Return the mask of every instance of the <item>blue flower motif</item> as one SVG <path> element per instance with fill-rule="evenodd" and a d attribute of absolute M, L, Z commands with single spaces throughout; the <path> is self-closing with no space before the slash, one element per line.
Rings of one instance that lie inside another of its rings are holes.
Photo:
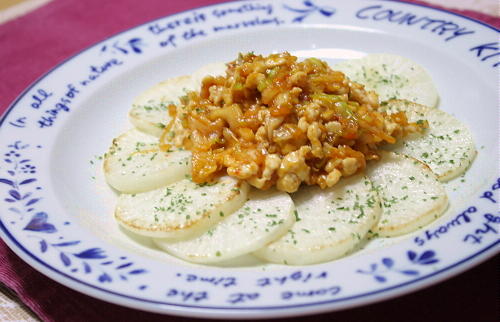
<path fill-rule="evenodd" d="M 44 212 L 39 212 L 34 215 L 30 221 L 24 228 L 24 230 L 47 233 L 53 233 L 57 232 L 57 230 L 55 226 L 47 222 L 48 219 L 48 215 Z"/>
<path fill-rule="evenodd" d="M 23 217 L 23 213 L 27 213 L 34 210 L 33 205 L 38 202 L 42 198 L 34 198 L 28 199 L 32 194 L 32 192 L 22 192 L 26 190 L 28 185 L 37 181 L 37 179 L 32 177 L 26 178 L 26 174 L 31 175 L 36 174 L 36 168 L 34 165 L 30 164 L 31 160 L 22 157 L 22 150 L 28 148 L 29 144 L 22 144 L 21 141 L 17 141 L 13 144 L 7 145 L 10 149 L 8 153 L 4 153 L 4 161 L 10 169 L 6 169 L 6 172 L 11 178 L 0 178 L 0 183 L 10 186 L 11 188 L 8 192 L 8 196 L 2 200 L 6 202 L 18 205 L 18 207 L 10 207 L 9 210 Z M 38 231 L 51 232 L 50 224 L 47 224 L 44 229 Z M 40 215 L 39 218 L 34 218 L 35 221 L 31 224 L 37 224 L 36 220 L 41 220 Z M 35 227 L 32 225 L 27 229 L 29 230 Z M 36 229 L 32 231 L 37 231 Z"/>
<path fill-rule="evenodd" d="M 128 41 L 128 43 L 129 45 L 135 53 L 139 54 L 142 53 L 141 45 L 142 47 L 144 44 L 141 38 L 133 38 Z"/>
<path fill-rule="evenodd" d="M 118 261 L 110 259 L 103 249 L 95 247 L 81 250 L 81 240 L 66 240 L 61 236 L 47 235 L 58 232 L 56 226 L 50 222 L 49 214 L 43 211 L 35 210 L 42 198 L 36 193 L 43 188 L 32 184 L 39 181 L 34 177 L 37 167 L 32 164 L 31 160 L 22 156 L 24 150 L 31 146 L 20 141 L 8 145 L 9 150 L 0 159 L 0 163 L 3 161 L 6 168 L 4 176 L 0 177 L 0 185 L 9 186 L 2 200 L 10 204 L 9 211 L 20 218 L 19 222 L 24 222 L 23 216 L 27 214 L 34 214 L 22 230 L 38 233 L 28 236 L 38 240 L 39 250 L 41 254 L 55 253 L 63 267 L 73 274 L 81 273 L 86 274 L 94 273 L 97 280 L 101 283 L 111 283 L 120 277 L 124 280 L 129 280 L 125 275 L 132 277 L 147 273 L 145 269 L 134 267 L 134 263 L 129 261 L 126 257 L 120 257 Z M 144 45 L 140 38 L 132 38 L 128 43 L 128 52 L 141 53 L 140 47 Z M 90 261 L 101 266 L 91 266 Z M 51 241 L 45 236 L 54 236 Z M 75 251 L 73 247 L 80 247 Z M 107 261 L 100 262 L 103 258 Z M 65 225 L 70 223 L 65 221 Z"/>
<path fill-rule="evenodd" d="M 373 262 L 368 270 L 364 270 L 358 269 L 356 272 L 361 274 L 370 275 L 379 283 L 383 283 L 387 281 L 387 277 L 385 275 L 390 272 L 394 272 L 408 276 L 416 276 L 420 274 L 418 270 L 414 269 L 407 269 L 397 268 L 394 259 L 387 257 L 381 259 L 381 265 Z M 421 255 L 417 255 L 417 253 L 413 251 L 407 251 L 407 256 L 410 263 L 414 265 L 428 265 L 436 263 L 440 260 L 434 257 L 436 256 L 435 252 L 431 250 L 424 251 Z"/>
<path fill-rule="evenodd" d="M 113 54 L 118 53 L 125 55 L 127 55 L 132 52 L 136 54 L 140 54 L 144 51 L 140 48 L 146 45 L 141 38 L 135 37 L 137 38 L 132 38 L 125 42 L 116 41 L 111 45 L 103 45 L 100 49 L 101 52 L 109 52 Z"/>
<path fill-rule="evenodd" d="M 303 2 L 304 8 L 294 8 L 284 5 L 284 8 L 292 12 L 300 14 L 291 21 L 299 24 L 301 22 L 310 15 L 315 12 L 319 12 L 321 14 L 326 17 L 330 17 L 336 12 L 336 8 L 326 7 L 320 7 L 316 5 L 310 0 L 304 0 Z"/>
<path fill-rule="evenodd" d="M 438 262 L 439 260 L 435 258 L 435 252 L 431 250 L 425 251 L 419 256 L 418 257 L 416 252 L 410 250 L 407 253 L 408 258 L 412 263 L 422 265 L 428 265 L 433 264 Z"/>
<path fill-rule="evenodd" d="M 32 174 L 36 173 L 36 167 L 32 165 L 28 164 L 25 164 L 20 167 L 20 169 L 21 171 L 26 174 Z M 23 161 L 19 162 L 22 163 L 22 162 Z M 28 161 L 30 160 L 25 160 Z"/>

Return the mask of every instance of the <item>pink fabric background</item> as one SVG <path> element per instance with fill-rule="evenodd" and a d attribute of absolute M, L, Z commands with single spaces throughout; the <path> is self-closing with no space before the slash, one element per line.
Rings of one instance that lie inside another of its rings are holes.
<path fill-rule="evenodd" d="M 67 58 L 87 47 L 116 33 L 156 18 L 200 6 L 225 1 L 195 0 L 172 1 L 162 0 L 114 0 L 110 1 L 92 0 L 56 0 L 34 12 L 0 26 L 0 113 L 29 85 L 48 70 Z M 398 321 L 402 319 L 409 321 L 494 321 L 499 318 L 498 295 L 498 258 L 483 264 L 455 278 L 425 290 L 386 302 L 340 312 L 302 318 L 292 319 L 298 321 Z M 75 292 L 45 277 L 23 262 L 0 240 L 0 281 L 16 292 L 21 299 L 44 321 L 186 321 L 191 319 L 162 316 L 138 311 L 103 302 Z M 471 11 L 457 11 L 463 14 L 500 27 L 500 19 Z"/>

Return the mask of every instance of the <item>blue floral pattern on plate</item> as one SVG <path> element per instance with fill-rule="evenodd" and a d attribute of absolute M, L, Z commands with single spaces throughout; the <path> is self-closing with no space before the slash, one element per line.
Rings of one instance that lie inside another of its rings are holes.
<path fill-rule="evenodd" d="M 101 283 L 111 283 L 115 277 L 127 281 L 130 275 L 145 274 L 147 270 L 140 268 L 133 268 L 134 263 L 129 261 L 123 262 L 127 257 L 121 257 L 119 262 L 111 261 L 102 248 L 94 247 L 81 250 L 81 240 L 60 241 L 64 237 L 60 237 L 58 242 L 49 242 L 44 235 L 60 232 L 55 225 L 49 222 L 49 215 L 45 212 L 37 209 L 37 205 L 42 198 L 37 195 L 43 189 L 37 185 L 36 168 L 31 159 L 24 157 L 23 153 L 30 149 L 30 144 L 24 144 L 20 140 L 8 145 L 9 152 L 5 153 L 3 161 L 6 166 L 5 171 L 6 177 L 0 178 L 0 182 L 9 186 L 8 195 L 3 200 L 12 205 L 8 209 L 22 220 L 25 214 L 33 214 L 22 230 L 37 234 L 27 236 L 38 240 L 40 253 L 45 254 L 50 251 L 57 253 L 61 263 L 70 269 L 73 274 L 81 270 L 85 274 L 97 273 L 97 280 Z M 112 267 L 115 263 L 114 271 L 102 269 L 102 265 Z M 93 268 L 93 264 L 88 261 L 97 261 L 100 269 Z M 74 250 L 77 245 L 80 250 Z M 63 224 L 69 225 L 69 221 Z M 37 148 L 42 148 L 39 144 Z M 141 289 L 145 288 L 142 284 Z M 16 221 L 11 223 L 15 225 Z M 104 259 L 107 261 L 98 261 Z"/>
<path fill-rule="evenodd" d="M 320 13 L 323 17 L 330 17 L 334 14 L 336 10 L 334 8 L 325 6 L 326 7 L 321 7 L 314 4 L 313 1 L 305 0 L 303 3 L 304 8 L 296 8 L 284 5 L 285 10 L 286 9 L 298 15 L 291 21 L 295 23 L 300 23 L 310 15 L 316 12 Z"/>
<path fill-rule="evenodd" d="M 387 277 L 385 275 L 390 272 L 394 272 L 409 276 L 416 276 L 420 275 L 419 270 L 413 268 L 402 268 L 399 266 L 395 265 L 395 260 L 389 257 L 385 257 L 380 260 L 380 263 L 372 263 L 369 270 L 363 270 L 359 269 L 355 272 L 362 274 L 371 275 L 377 282 L 384 283 L 387 281 Z M 435 257 L 436 255 L 434 251 L 430 250 L 425 251 L 419 255 L 414 251 L 409 250 L 411 251 L 407 251 L 407 257 L 410 263 L 414 265 L 428 265 L 436 263 L 440 261 Z"/>

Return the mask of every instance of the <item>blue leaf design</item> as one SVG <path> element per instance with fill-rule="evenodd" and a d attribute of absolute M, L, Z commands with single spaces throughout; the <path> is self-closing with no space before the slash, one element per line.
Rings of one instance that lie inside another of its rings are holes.
<path fill-rule="evenodd" d="M 370 266 L 371 271 L 374 272 L 377 268 L 378 265 L 376 263 L 372 263 Z"/>
<path fill-rule="evenodd" d="M 67 266 L 71 265 L 71 261 L 69 257 L 65 254 L 62 251 L 60 254 L 60 258 L 64 265 Z"/>
<path fill-rule="evenodd" d="M 52 244 L 53 246 L 62 247 L 71 246 L 76 245 L 80 243 L 80 241 L 71 241 L 67 242 L 63 242 L 61 243 Z"/>
<path fill-rule="evenodd" d="M 128 278 L 124 275 L 119 275 L 120 279 L 124 280 L 125 282 L 127 279 Z"/>
<path fill-rule="evenodd" d="M 48 215 L 44 212 L 37 212 L 32 218 L 26 227 L 24 227 L 24 230 L 47 233 L 53 233 L 57 231 L 57 230 L 53 224 L 47 223 Z"/>
<path fill-rule="evenodd" d="M 15 186 L 13 181 L 3 178 L 0 178 L 0 183 L 3 183 L 9 185 L 13 187 Z"/>
<path fill-rule="evenodd" d="M 16 175 L 15 174 L 15 172 L 11 170 L 8 170 L 7 173 L 12 176 Z"/>
<path fill-rule="evenodd" d="M 128 263 L 123 264 L 115 268 L 117 269 L 117 270 L 125 268 L 130 266 L 134 264 L 132 262 L 128 262 Z"/>
<path fill-rule="evenodd" d="M 300 16 L 295 18 L 291 21 L 296 22 L 302 22 L 306 16 Z"/>
<path fill-rule="evenodd" d="M 34 178 L 30 178 L 32 179 L 28 179 L 24 180 L 18 184 L 23 185 L 28 184 L 33 182 L 38 181 Z"/>
<path fill-rule="evenodd" d="M 304 5 L 310 7 L 314 7 L 314 5 L 311 1 L 307 0 L 303 1 Z"/>
<path fill-rule="evenodd" d="M 42 253 L 45 253 L 47 251 L 48 247 L 48 246 L 45 240 L 41 240 L 40 243 L 40 249 Z"/>
<path fill-rule="evenodd" d="M 134 38 L 129 40 L 129 44 L 130 44 L 132 48 L 135 53 L 142 53 L 142 51 L 139 46 L 141 42 L 141 38 Z"/>
<path fill-rule="evenodd" d="M 411 262 L 415 262 L 414 261 L 417 255 L 415 252 L 410 250 L 411 251 L 407 251 L 407 253 L 408 257 Z"/>
<path fill-rule="evenodd" d="M 31 161 L 28 159 L 24 159 L 22 160 L 18 163 L 22 163 L 20 164 L 25 163 Z"/>
<path fill-rule="evenodd" d="M 107 282 L 111 282 L 112 280 L 112 278 L 106 273 L 104 273 L 99 276 L 98 281 L 102 283 Z"/>
<path fill-rule="evenodd" d="M 83 261 L 84 271 L 87 274 L 91 272 L 92 271 L 91 267 L 88 263 L 84 262 Z"/>
<path fill-rule="evenodd" d="M 386 282 L 386 278 L 382 276 L 378 275 L 374 275 L 374 278 L 379 282 Z"/>
<path fill-rule="evenodd" d="M 394 262 L 392 259 L 388 258 L 384 258 L 383 257 L 382 262 L 387 268 L 391 268 L 393 266 Z"/>
<path fill-rule="evenodd" d="M 11 203 L 15 202 L 15 200 L 8 198 L 3 199 L 7 202 Z"/>
<path fill-rule="evenodd" d="M 135 275 L 140 274 L 142 274 L 148 272 L 144 269 L 135 269 L 137 270 L 133 270 L 128 273 L 129 274 Z"/>
<path fill-rule="evenodd" d="M 29 192 L 27 193 L 22 196 L 22 200 L 26 199 L 32 195 L 32 194 L 33 193 Z"/>
<path fill-rule="evenodd" d="M 414 270 L 404 270 L 400 271 L 400 272 L 406 275 L 412 275 L 410 276 L 418 275 L 419 273 L 418 271 Z"/>
<path fill-rule="evenodd" d="M 13 162 L 9 159 L 5 159 L 3 160 L 7 163 L 11 163 Z"/>
<path fill-rule="evenodd" d="M 75 256 L 79 258 L 90 259 L 102 259 L 107 257 L 102 249 L 98 248 L 90 248 L 92 249 L 88 249 L 79 253 L 73 254 Z"/>
<path fill-rule="evenodd" d="M 431 250 L 427 250 L 429 251 L 426 251 L 422 254 L 419 257 L 418 261 L 421 262 L 431 258 L 435 256 L 435 252 Z"/>
<path fill-rule="evenodd" d="M 21 197 L 18 191 L 14 190 L 9 190 L 10 197 L 11 195 L 14 199 L 19 200 L 21 199 Z"/>
<path fill-rule="evenodd" d="M 433 264 L 439 262 L 439 260 L 437 259 L 431 259 L 429 260 L 428 260 L 420 262 L 420 264 L 427 265 Z"/>
<path fill-rule="evenodd" d="M 329 11 L 325 9 L 320 9 L 320 11 L 319 9 L 320 13 L 327 17 L 328 17 L 332 16 L 335 12 L 334 10 L 330 11 Z"/>
<path fill-rule="evenodd" d="M 100 264 L 103 265 L 105 265 L 103 266 L 109 265 L 113 263 L 113 261 L 107 261 Z"/>
<path fill-rule="evenodd" d="M 26 203 L 25 207 L 26 206 L 27 207 L 32 205 L 36 203 L 40 200 L 42 199 L 40 198 L 34 198 L 30 200 Z"/>

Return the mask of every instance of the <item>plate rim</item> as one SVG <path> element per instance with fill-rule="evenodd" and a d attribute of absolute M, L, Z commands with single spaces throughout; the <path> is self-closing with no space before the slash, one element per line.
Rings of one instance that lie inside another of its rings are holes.
<path fill-rule="evenodd" d="M 0 220 L 0 230 L 2 233 L 2 240 L 4 234 L 10 237 L 9 241 L 16 245 L 18 249 L 23 250 L 22 255 L 26 255 L 32 258 L 40 265 L 57 274 L 72 281 L 86 286 L 101 292 L 128 299 L 135 300 L 151 304 L 167 305 L 171 306 L 187 308 L 236 311 L 247 310 L 251 311 L 258 310 L 278 310 L 290 308 L 298 308 L 329 304 L 367 297 L 381 293 L 391 291 L 429 279 L 435 279 L 421 285 L 417 285 L 413 291 L 426 287 L 455 276 L 466 270 L 486 261 L 496 255 L 496 252 L 487 252 L 500 243 L 499 239 L 471 255 L 459 261 L 421 277 L 398 284 L 390 286 L 385 288 L 346 297 L 342 297 L 328 300 L 311 303 L 293 304 L 284 306 L 248 307 L 223 307 L 170 303 L 163 301 L 150 300 L 138 297 L 126 295 L 90 284 L 84 281 L 80 280 L 49 265 L 23 246 L 5 227 L 2 220 Z M 453 274 L 442 276 L 442 278 L 434 278 L 444 272 L 451 270 Z M 11 248 L 11 250 L 24 259 L 18 252 Z M 452 270 L 459 265 L 461 269 Z M 402 292 L 398 294 L 406 294 L 409 292 Z M 61 285 L 68 286 L 58 281 Z M 465 263 L 469 265 L 460 266 Z"/>

